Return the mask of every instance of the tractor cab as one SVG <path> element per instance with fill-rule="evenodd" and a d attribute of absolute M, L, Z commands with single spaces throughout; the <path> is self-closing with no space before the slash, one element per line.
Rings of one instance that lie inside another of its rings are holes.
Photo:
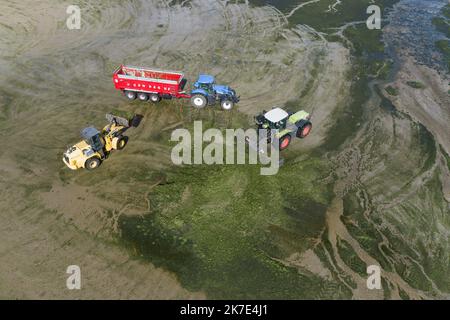
<path fill-rule="evenodd" d="M 214 88 L 215 80 L 213 76 L 209 75 L 199 75 L 198 79 L 197 80 L 194 84 L 194 88 L 197 89 L 202 89 L 211 94 L 214 92 Z"/>
<path fill-rule="evenodd" d="M 83 129 L 81 133 L 82 137 L 87 144 L 96 152 L 103 150 L 104 144 L 104 140 L 102 139 L 100 131 L 93 127 L 88 127 L 84 129 Z"/>
<path fill-rule="evenodd" d="M 289 115 L 287 112 L 282 109 L 277 107 L 263 114 L 259 119 L 263 124 L 263 127 L 276 130 L 282 130 L 286 128 L 287 122 Z"/>

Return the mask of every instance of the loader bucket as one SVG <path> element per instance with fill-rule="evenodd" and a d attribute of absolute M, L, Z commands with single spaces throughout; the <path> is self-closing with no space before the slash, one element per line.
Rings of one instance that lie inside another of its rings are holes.
<path fill-rule="evenodd" d="M 106 114 L 106 119 L 107 119 L 109 123 L 114 123 L 114 122 L 118 125 L 126 127 L 130 127 L 130 120 L 122 117 L 117 116 L 110 114 Z"/>

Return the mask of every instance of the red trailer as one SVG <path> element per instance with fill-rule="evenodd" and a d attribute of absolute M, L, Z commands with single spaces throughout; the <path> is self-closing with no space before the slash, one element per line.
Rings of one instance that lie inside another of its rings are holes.
<path fill-rule="evenodd" d="M 167 71 L 128 66 L 121 65 L 113 74 L 113 81 L 116 89 L 122 90 L 128 99 L 133 100 L 137 98 L 140 100 L 145 101 L 149 99 L 153 102 L 158 102 L 163 98 L 169 99 L 174 98 L 189 98 L 192 96 L 183 91 L 187 81 L 183 73 L 171 71 Z"/>

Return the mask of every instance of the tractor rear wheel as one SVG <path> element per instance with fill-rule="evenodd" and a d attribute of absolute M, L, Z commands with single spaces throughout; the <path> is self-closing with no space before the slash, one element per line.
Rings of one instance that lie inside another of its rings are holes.
<path fill-rule="evenodd" d="M 312 126 L 311 122 L 306 122 L 304 125 L 300 126 L 297 130 L 296 136 L 299 138 L 304 138 L 309 135 L 310 132 L 312 128 Z"/>
<path fill-rule="evenodd" d="M 221 108 L 224 110 L 230 110 L 232 109 L 234 105 L 233 101 L 226 99 L 225 99 L 221 101 Z"/>
<path fill-rule="evenodd" d="M 93 157 L 88 159 L 87 159 L 84 166 L 88 170 L 93 170 L 99 167 L 101 163 L 101 160 L 97 157 Z"/>
<path fill-rule="evenodd" d="M 147 94 L 143 92 L 139 92 L 141 93 L 137 93 L 139 94 L 137 95 L 139 100 L 142 101 L 147 101 L 149 98 Z"/>
<path fill-rule="evenodd" d="M 160 95 L 157 94 L 157 93 L 154 93 L 150 94 L 150 101 L 152 101 L 153 103 L 157 103 L 162 100 L 161 99 Z"/>
<path fill-rule="evenodd" d="M 291 136 L 288 134 L 279 139 L 279 149 L 280 151 L 286 149 L 289 145 L 291 140 Z"/>
<path fill-rule="evenodd" d="M 200 94 L 196 94 L 191 97 L 191 102 L 192 106 L 199 109 L 204 108 L 207 104 L 207 99 L 204 95 Z"/>
<path fill-rule="evenodd" d="M 116 147 L 117 147 L 117 150 L 122 150 L 126 145 L 128 141 L 128 137 L 127 136 L 123 136 L 118 139 Z"/>
<path fill-rule="evenodd" d="M 126 97 L 130 100 L 135 100 L 136 98 L 136 92 L 132 91 L 126 91 L 124 92 Z"/>

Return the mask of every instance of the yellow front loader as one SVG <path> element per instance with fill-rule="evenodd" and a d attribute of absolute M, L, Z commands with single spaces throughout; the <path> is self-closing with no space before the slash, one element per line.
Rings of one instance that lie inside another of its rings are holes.
<path fill-rule="evenodd" d="M 84 128 L 81 133 L 83 140 L 68 149 L 63 156 L 63 161 L 70 169 L 75 170 L 82 168 L 89 170 L 96 169 L 109 155 L 112 150 L 120 150 L 124 148 L 128 141 L 128 137 L 123 135 L 126 130 L 130 127 L 130 120 L 107 113 L 106 117 L 109 123 L 100 131 L 93 127 Z"/>

